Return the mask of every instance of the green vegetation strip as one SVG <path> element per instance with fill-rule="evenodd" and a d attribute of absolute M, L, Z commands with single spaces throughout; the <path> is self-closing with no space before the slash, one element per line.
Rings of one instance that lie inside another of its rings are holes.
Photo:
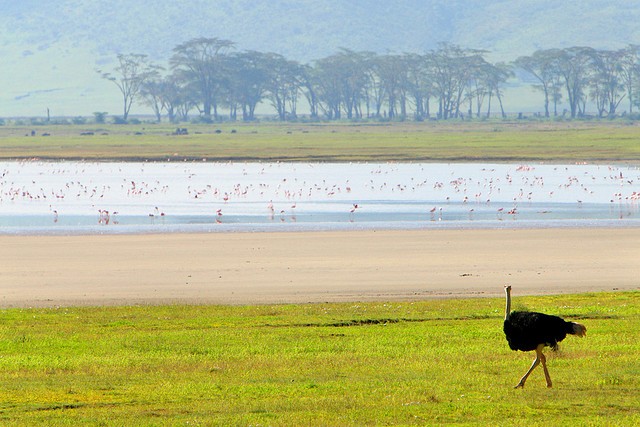
<path fill-rule="evenodd" d="M 516 298 L 514 308 L 559 314 L 587 325 L 587 338 L 568 337 L 557 352 L 546 351 L 554 388 L 546 389 L 542 369 L 533 373 L 524 389 L 512 389 L 533 360 L 533 355 L 510 351 L 502 333 L 503 299 L 434 300 L 409 303 L 354 303 L 265 306 L 151 306 L 39 309 L 5 309 L 0 312 L 0 425 L 261 425 L 282 426 L 313 425 L 439 425 L 450 423 L 465 425 L 639 425 L 640 353 L 640 292 L 628 292 Z"/>
<path fill-rule="evenodd" d="M 436 123 L 423 123 L 359 124 L 252 124 L 188 125 L 189 135 L 174 135 L 175 128 L 167 125 L 148 124 L 140 125 L 109 125 L 93 128 L 84 126 L 56 125 L 31 128 L 23 127 L 0 127 L 0 159 L 112 160 L 133 161 L 147 160 L 158 161 L 206 160 L 211 161 L 485 161 L 632 162 L 640 161 L 640 132 L 634 123 L 614 122 L 585 123 L 541 122 L 507 123 Z"/>

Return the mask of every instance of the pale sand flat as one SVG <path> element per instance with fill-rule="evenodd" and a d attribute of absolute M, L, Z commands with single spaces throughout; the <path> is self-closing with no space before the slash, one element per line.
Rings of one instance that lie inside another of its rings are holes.
<path fill-rule="evenodd" d="M 502 296 L 504 283 L 514 285 L 519 295 L 569 293 L 640 289 L 640 228 L 615 228 L 555 229 L 316 232 L 180 234 L 80 236 L 0 236 L 0 307 L 184 303 L 191 304 L 254 304 L 359 301 L 417 300 L 440 297 Z"/>

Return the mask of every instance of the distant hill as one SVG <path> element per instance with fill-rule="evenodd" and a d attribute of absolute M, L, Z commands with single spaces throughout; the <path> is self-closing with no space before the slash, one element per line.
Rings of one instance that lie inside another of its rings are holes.
<path fill-rule="evenodd" d="M 48 106 L 55 115 L 91 115 L 93 111 L 119 111 L 119 98 L 113 87 L 97 75 L 95 68 L 110 69 L 117 53 L 146 53 L 158 62 L 168 60 L 175 45 L 195 37 L 217 37 L 234 41 L 238 50 L 253 50 L 278 53 L 301 62 L 309 62 L 334 53 L 342 46 L 356 51 L 393 52 L 424 52 L 445 41 L 471 48 L 481 48 L 490 51 L 489 60 L 510 60 L 542 48 L 584 45 L 600 48 L 619 48 L 631 43 L 640 43 L 640 3 L 626 0 L 565 2 L 554 0 L 448 0 L 407 0 L 400 2 L 373 0 L 269 0 L 152 0 L 57 0 L 46 2 L 35 0 L 3 1 L 0 28 L 0 116 L 43 115 Z"/>

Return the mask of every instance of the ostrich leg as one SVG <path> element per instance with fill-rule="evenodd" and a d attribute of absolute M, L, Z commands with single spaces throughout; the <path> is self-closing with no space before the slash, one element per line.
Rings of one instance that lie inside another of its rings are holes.
<path fill-rule="evenodd" d="M 540 362 L 540 361 L 544 359 L 544 355 L 542 353 L 542 349 L 544 348 L 544 344 L 540 344 L 536 349 L 536 357 L 533 362 L 530 368 L 521 379 L 515 388 L 523 388 L 528 377 L 535 368 Z M 549 375 L 548 374 L 545 367 L 545 375 Z M 543 362 L 543 366 L 546 366 L 546 362 L 547 361 Z M 550 378 L 547 384 L 550 385 Z"/>
<path fill-rule="evenodd" d="M 539 355 L 542 366 L 543 366 L 547 387 L 550 388 L 552 387 L 552 383 L 546 364 L 546 358 L 542 352 L 541 350 Z"/>

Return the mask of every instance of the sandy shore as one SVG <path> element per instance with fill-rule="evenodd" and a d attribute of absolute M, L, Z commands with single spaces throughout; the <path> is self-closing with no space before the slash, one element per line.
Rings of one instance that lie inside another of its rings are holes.
<path fill-rule="evenodd" d="M 640 289 L 640 229 L 594 229 L 386 231 L 286 233 L 234 233 L 88 236 L 0 236 L 0 307 L 180 303 L 235 304 L 386 300 L 409 300 L 439 297 L 501 296 L 504 283 L 510 283 L 518 295 Z"/>

